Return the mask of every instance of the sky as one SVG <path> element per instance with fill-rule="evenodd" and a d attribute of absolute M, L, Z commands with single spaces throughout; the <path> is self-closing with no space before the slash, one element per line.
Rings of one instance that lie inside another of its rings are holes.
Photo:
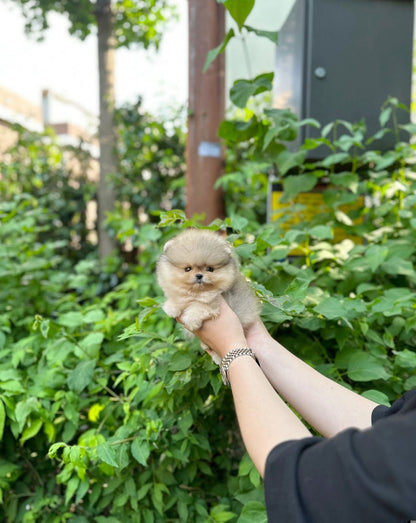
<path fill-rule="evenodd" d="M 99 115 L 97 39 L 95 35 L 89 36 L 84 42 L 70 35 L 68 31 L 69 24 L 64 15 L 53 13 L 49 15 L 49 28 L 44 34 L 44 40 L 40 43 L 32 36 L 26 35 L 24 31 L 25 20 L 14 0 L 0 0 L 0 86 L 17 94 L 40 107 L 42 102 L 42 90 L 46 89 L 81 106 L 90 113 Z M 155 115 L 170 116 L 173 110 L 186 105 L 188 96 L 188 59 L 187 0 L 174 0 L 179 12 L 179 21 L 171 21 L 164 33 L 159 52 L 134 49 L 118 49 L 116 55 L 116 104 L 120 105 L 127 102 L 135 102 L 140 95 L 143 99 L 144 108 Z M 227 48 L 227 83 L 228 89 L 236 78 L 244 78 L 273 70 L 275 55 L 275 46 L 266 39 L 250 34 L 246 37 L 248 44 L 248 52 L 239 38 L 234 39 Z M 295 0 L 257 0 L 247 22 L 254 27 L 269 30 L 278 30 Z M 70 106 L 52 99 L 50 106 L 50 123 L 67 122 L 89 129 L 96 127 L 95 119 L 86 120 L 84 114 Z"/>
<path fill-rule="evenodd" d="M 48 89 L 83 106 L 89 112 L 98 114 L 98 65 L 96 36 L 90 36 L 83 42 L 68 34 L 68 23 L 63 15 L 51 14 L 49 19 L 50 27 L 47 31 L 43 42 L 38 42 L 24 34 L 24 20 L 19 9 L 12 0 L 0 0 L 0 85 L 36 104 L 41 104 L 41 93 L 43 89 Z M 116 55 L 116 100 L 118 104 L 137 101 L 138 95 L 142 95 L 146 109 L 156 113 L 168 106 L 176 107 L 186 103 L 187 95 L 187 65 L 188 61 L 187 22 L 187 0 L 176 0 L 180 15 L 180 21 L 171 23 L 170 27 L 165 31 L 161 47 L 158 53 L 152 51 L 119 49 Z"/>

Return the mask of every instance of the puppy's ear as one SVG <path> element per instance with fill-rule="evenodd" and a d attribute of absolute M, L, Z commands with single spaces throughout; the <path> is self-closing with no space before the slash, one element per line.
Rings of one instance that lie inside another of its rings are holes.
<path fill-rule="evenodd" d="M 173 242 L 173 240 L 170 240 L 166 242 L 163 248 L 163 252 L 166 253 L 168 249 L 172 244 Z"/>
<path fill-rule="evenodd" d="M 224 247 L 225 252 L 230 255 L 234 254 L 233 253 L 233 248 L 232 246 L 226 238 L 227 237 L 222 236 L 222 240 Z"/>
<path fill-rule="evenodd" d="M 223 240 L 224 244 L 224 249 L 227 254 L 232 255 L 233 251 L 233 249 L 229 242 L 228 243 L 226 231 L 219 230 L 215 233 Z"/>

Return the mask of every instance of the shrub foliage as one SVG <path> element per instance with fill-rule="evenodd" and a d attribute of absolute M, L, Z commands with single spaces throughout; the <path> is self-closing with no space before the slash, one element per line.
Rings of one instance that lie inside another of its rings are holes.
<path fill-rule="evenodd" d="M 128 265 L 115 257 L 100 267 L 93 251 L 74 257 L 67 253 L 71 234 L 59 214 L 74 202 L 58 185 L 54 189 L 70 203 L 62 208 L 50 200 L 53 188 L 39 192 L 29 185 L 30 175 L 41 179 L 50 173 L 50 152 L 41 141 L 34 141 L 33 163 L 15 156 L 14 166 L 3 161 L 0 212 L 0 511 L 2 521 L 96 523 L 181 521 L 250 523 L 266 521 L 261 480 L 244 451 L 235 422 L 230 391 L 222 385 L 215 364 L 159 307 L 163 299 L 155 282 L 154 267 L 163 243 L 181 228 L 199 224 L 186 218 L 180 209 L 154 211 L 146 222 L 139 224 L 134 215 L 115 214 L 109 221 L 122 242 L 128 238 L 139 253 L 139 263 Z M 289 112 L 274 110 L 258 115 L 246 110 L 240 120 L 228 120 L 221 128 L 222 138 L 234 148 L 227 173 L 221 181 L 227 198 L 228 218 L 209 227 L 226 230 L 241 259 L 241 268 L 263 300 L 263 318 L 274 336 L 318 370 L 359 393 L 385 404 L 416 385 L 416 273 L 414 266 L 416 251 L 416 180 L 413 145 L 400 141 L 388 152 L 377 152 L 377 137 L 366 139 L 364 125 L 338 121 L 322 129 L 320 137 L 308 140 L 296 151 L 286 149 L 285 142 L 295 138 L 300 125 L 318 125 L 315 121 L 299 122 Z M 283 201 L 290 205 L 269 224 L 263 219 L 267 194 L 266 174 L 273 172 L 283 186 Z M 325 205 L 312 219 L 291 221 L 294 212 L 300 218 L 304 209 L 295 196 L 319 186 Z M 401 105 L 392 98 L 380 114 L 381 136 Z M 129 179 L 137 208 L 146 204 L 140 198 L 146 181 Z M 323 160 L 313 161 L 310 151 L 322 145 L 329 151 Z M 151 186 L 149 211 L 160 207 L 160 195 Z M 131 141 L 135 131 L 130 123 L 126 131 Z M 248 213 L 242 210 L 247 201 L 252 203 Z M 412 134 L 413 125 L 401 129 Z M 13 186 L 6 174 L 14 173 Z"/>

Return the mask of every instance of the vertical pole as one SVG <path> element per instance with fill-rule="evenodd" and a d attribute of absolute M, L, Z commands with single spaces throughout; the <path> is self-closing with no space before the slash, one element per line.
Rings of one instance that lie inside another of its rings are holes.
<path fill-rule="evenodd" d="M 97 24 L 98 42 L 99 77 L 100 117 L 99 132 L 100 154 L 100 173 L 97 196 L 98 204 L 98 221 L 97 225 L 99 245 L 99 255 L 101 260 L 112 254 L 116 247 L 116 242 L 110 235 L 105 226 L 105 221 L 108 213 L 114 210 L 115 194 L 109 177 L 117 170 L 116 158 L 114 153 L 116 142 L 114 117 L 115 97 L 115 49 L 114 14 L 112 8 L 112 0 L 97 0 L 95 10 Z"/>
<path fill-rule="evenodd" d="M 217 218 L 224 218 L 224 206 L 222 192 L 218 189 L 214 189 L 215 182 L 222 173 L 223 167 L 223 151 L 218 136 L 218 126 L 224 118 L 225 96 L 225 59 L 224 54 L 219 55 L 204 74 L 203 69 L 208 52 L 219 45 L 225 37 L 225 10 L 223 5 L 218 3 L 214 0 L 188 0 L 189 42 L 189 105 L 187 151 L 187 174 L 186 179 L 187 201 L 187 216 L 204 213 L 206 225 Z"/>

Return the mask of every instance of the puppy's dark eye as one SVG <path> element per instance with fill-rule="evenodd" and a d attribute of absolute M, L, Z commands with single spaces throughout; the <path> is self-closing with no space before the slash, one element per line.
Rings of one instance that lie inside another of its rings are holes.
<path fill-rule="evenodd" d="M 192 267 L 189 266 L 184 269 L 186 273 L 187 272 L 188 272 L 192 270 Z"/>
<path fill-rule="evenodd" d="M 214 272 L 214 268 L 210 266 L 209 266 L 205 269 L 209 272 Z"/>

